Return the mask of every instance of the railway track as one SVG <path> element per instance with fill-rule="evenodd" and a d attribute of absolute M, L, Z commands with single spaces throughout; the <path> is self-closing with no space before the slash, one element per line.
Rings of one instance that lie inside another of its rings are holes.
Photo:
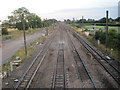
<path fill-rule="evenodd" d="M 64 59 L 64 54 L 63 45 L 65 44 L 61 43 L 60 45 L 59 43 L 59 48 L 57 62 L 56 67 L 54 73 L 52 85 L 52 90 L 56 90 L 54 89 L 59 88 L 65 89 L 66 87 L 66 80 L 65 76 L 66 78 L 65 73 Z"/>
<path fill-rule="evenodd" d="M 15 90 L 20 89 L 24 89 L 29 88 L 32 81 L 40 67 L 49 49 L 48 49 L 54 38 L 57 32 L 58 31 L 55 31 L 48 41 L 49 42 L 46 42 L 44 46 L 37 55 L 34 59 L 33 61 L 27 70 L 24 74 L 19 80 L 19 82 L 15 85 L 14 89 L 15 87 Z"/>
<path fill-rule="evenodd" d="M 120 72 L 118 68 L 117 68 L 113 65 L 105 58 L 102 56 L 104 56 L 102 53 L 102 55 L 93 47 L 87 42 L 82 38 L 75 32 L 71 30 L 67 30 L 67 28 L 65 27 L 61 27 L 61 30 L 58 30 L 53 33 L 53 36 L 50 37 L 48 41 L 49 42 L 46 42 L 44 46 L 35 58 L 32 63 L 24 74 L 19 80 L 19 81 L 14 88 L 16 89 L 20 89 L 29 88 L 31 84 L 33 81 L 33 79 L 37 73 L 42 63 L 43 62 L 46 55 L 53 40 L 57 32 L 60 31 L 60 40 L 58 50 L 58 55 L 56 65 L 53 74 L 51 89 L 52 90 L 57 90 L 55 89 L 59 88 L 63 90 L 66 90 L 67 88 L 67 79 L 65 62 L 64 57 L 64 48 L 63 35 L 65 31 L 68 38 L 68 42 L 71 48 L 75 64 L 75 67 L 77 72 L 78 78 L 82 83 L 84 85 L 90 85 L 92 89 L 93 88 L 98 88 L 97 85 L 97 84 L 90 71 L 86 64 L 85 64 L 83 59 L 77 49 L 71 38 L 70 33 L 83 45 L 90 54 L 91 52 L 91 54 L 103 68 L 118 84 L 119 86 L 120 84 Z M 86 82 L 87 80 L 87 84 Z"/>
<path fill-rule="evenodd" d="M 99 56 L 98 59 L 102 59 L 105 60 L 106 64 L 107 63 L 118 72 L 120 73 L 120 67 L 116 66 L 117 65 L 119 64 L 120 66 L 120 63 L 116 60 L 115 62 L 115 59 L 111 58 L 109 60 L 105 57 L 108 56 L 104 54 L 98 50 L 96 49 L 98 48 L 94 47 L 80 36 L 75 32 L 71 32 L 74 33 L 79 36 L 77 37 L 79 41 L 83 42 L 81 43 L 85 43 L 84 46 L 86 43 L 86 48 L 88 46 L 91 50 L 91 52 L 98 55 Z M 111 62 L 118 63 L 114 65 L 115 64 L 111 64 L 113 63 Z M 81 41 L 81 40 L 82 40 L 83 41 Z"/>
<path fill-rule="evenodd" d="M 108 71 L 108 75 L 109 73 L 110 75 L 118 84 L 119 86 L 120 84 L 120 72 L 119 68 L 117 68 L 113 65 L 109 62 L 111 61 L 109 61 L 105 58 L 103 54 L 99 54 L 101 53 L 94 48 L 87 42 L 82 38 L 79 36 L 81 35 L 79 35 L 75 32 L 71 30 L 69 30 L 75 38 L 77 38 L 78 41 L 86 48 L 89 53 L 91 53 L 91 54 L 95 59 L 95 61 L 96 59 L 98 63 L 104 68 L 107 73 Z"/>
<path fill-rule="evenodd" d="M 97 88 L 97 87 L 93 78 L 91 74 L 90 73 L 90 72 L 83 61 L 83 60 L 79 54 L 72 40 L 71 41 L 71 37 L 69 35 L 68 31 L 66 31 L 67 35 L 69 39 L 68 41 L 71 46 L 73 55 L 74 57 L 75 62 L 76 66 L 75 66 L 77 71 L 78 77 L 83 84 L 83 86 L 84 86 L 86 82 L 84 81 L 87 81 L 87 84 L 91 84 L 89 85 L 93 87 L 90 88 Z"/>
<path fill-rule="evenodd" d="M 61 43 L 60 41 L 58 51 L 58 56 L 56 65 L 53 76 L 51 90 L 57 90 L 55 89 L 60 88 L 61 90 L 65 90 L 67 88 L 66 77 L 65 63 L 64 58 L 64 47 L 63 38 L 62 34 L 63 34 L 61 30 L 60 31 L 60 39 Z"/>

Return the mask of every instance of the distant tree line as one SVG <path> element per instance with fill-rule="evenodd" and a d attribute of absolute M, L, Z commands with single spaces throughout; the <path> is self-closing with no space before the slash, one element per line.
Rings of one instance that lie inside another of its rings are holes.
<path fill-rule="evenodd" d="M 104 17 L 98 20 L 92 19 L 82 19 L 78 20 L 72 19 L 74 20 L 66 19 L 63 21 L 70 24 L 73 23 L 82 23 L 80 24 L 85 23 L 95 24 L 96 22 L 96 25 L 105 26 L 106 24 L 105 25 L 106 21 L 106 18 Z M 108 24 L 110 26 L 120 26 L 120 17 L 118 17 L 115 19 L 109 18 L 108 21 L 109 21 Z"/>
<path fill-rule="evenodd" d="M 30 28 L 37 28 L 46 27 L 56 22 L 58 20 L 52 19 L 45 19 L 42 21 L 40 17 L 34 13 L 32 13 L 27 9 L 24 7 L 20 7 L 22 8 L 18 8 L 18 9 L 13 11 L 9 17 L 8 15 L 8 20 L 4 20 L 2 23 L 2 27 L 7 28 L 5 27 L 14 28 L 18 28 L 18 30 L 23 30 L 22 19 L 22 14 L 24 14 L 24 18 L 25 28 L 26 30 Z"/>

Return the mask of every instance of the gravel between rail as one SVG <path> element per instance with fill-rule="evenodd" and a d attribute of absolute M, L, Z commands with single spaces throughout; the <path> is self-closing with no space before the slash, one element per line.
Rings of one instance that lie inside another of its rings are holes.
<path fill-rule="evenodd" d="M 85 47 L 82 42 L 79 41 L 71 32 L 69 26 L 63 23 L 59 23 L 55 31 L 56 33 L 55 37 L 52 39 L 52 43 L 49 46 L 49 48 L 46 48 L 45 52 L 47 52 L 46 54 L 42 55 L 44 58 L 42 62 L 42 63 L 34 76 L 33 78 L 32 76 L 32 82 L 31 82 L 29 87 L 32 88 L 50 88 L 54 90 L 56 89 L 54 88 L 64 88 L 62 89 L 69 88 L 112 88 L 116 88 L 120 87 L 119 83 L 115 80 L 117 74 L 115 75 L 116 70 L 112 70 L 114 71 L 114 77 L 108 72 L 111 68 L 108 63 L 104 63 L 106 64 L 107 71 L 97 60 L 99 58 L 95 58 L 90 51 L 86 48 Z M 2 83 L 4 83 L 10 80 L 14 81 L 13 80 L 12 78 L 18 78 L 15 76 L 19 75 L 15 73 L 20 72 L 22 72 L 20 74 L 24 73 L 27 69 L 23 70 L 25 68 L 29 67 L 30 65 L 30 64 L 29 60 L 26 60 L 26 62 L 18 68 L 18 71 L 17 70 L 12 73 L 11 78 L 6 78 L 4 82 Z M 5 87 L 12 87 L 18 83 L 13 82 L 15 83 L 7 85 L 2 85 Z M 34 60 L 35 56 L 35 55 L 39 55 L 37 51 L 35 54 L 34 52 L 34 58 L 33 55 L 30 59 L 30 61 Z M 42 46 L 38 46 L 39 50 L 40 50 L 44 47 L 44 43 Z M 50 40 L 50 35 L 47 40 L 45 42 L 51 41 Z M 97 54 L 96 55 L 96 57 L 99 57 Z M 40 61 L 43 59 L 39 59 Z M 21 76 L 19 76 L 18 81 L 20 77 Z M 88 48 L 90 47 L 88 46 L 87 46 Z M 51 36 L 53 35 L 52 33 Z M 30 76 L 29 79 L 31 78 Z"/>

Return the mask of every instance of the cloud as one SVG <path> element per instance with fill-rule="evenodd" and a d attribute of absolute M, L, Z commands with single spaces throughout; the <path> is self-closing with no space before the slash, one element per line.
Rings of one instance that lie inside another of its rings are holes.
<path fill-rule="evenodd" d="M 60 10 L 55 12 L 43 14 L 41 14 L 39 15 L 43 18 L 54 18 L 59 20 L 68 19 L 66 18 L 73 19 L 74 18 L 79 19 L 83 16 L 88 19 L 88 18 L 99 19 L 106 16 L 105 15 L 106 10 L 109 10 L 109 17 L 115 18 L 118 17 L 118 6 L 114 6 L 112 7 L 108 7 L 104 8 L 106 7 L 101 8 L 97 8 L 85 9 L 72 9 Z"/>
<path fill-rule="evenodd" d="M 120 2 L 119 0 L 118 7 L 118 15 L 120 18 Z"/>
<path fill-rule="evenodd" d="M 0 19 L 2 19 L 2 20 L 6 18 L 10 13 L 18 8 L 22 7 L 26 7 L 29 11 L 37 14 L 41 16 L 42 14 L 42 17 L 49 17 L 54 18 L 53 16 L 57 17 L 55 18 L 60 18 L 61 20 L 62 16 L 64 18 L 72 18 L 72 16 L 78 18 L 76 17 L 81 18 L 78 16 L 81 16 L 83 14 L 87 17 L 88 14 L 90 14 L 88 15 L 94 18 L 95 16 L 93 15 L 95 14 L 91 15 L 93 13 L 87 13 L 89 12 L 89 8 L 92 8 L 112 7 L 116 5 L 117 5 L 119 0 L 1 0 L 0 10 L 1 14 L 0 15 Z M 98 19 L 100 15 L 102 16 L 104 15 L 100 13 L 95 13 L 96 17 L 98 14 Z M 81 11 L 76 11 L 78 9 Z M 85 11 L 81 10 L 84 9 Z M 104 13 L 104 12 L 105 11 L 101 12 Z M 51 16 L 48 16 L 49 14 Z M 90 11 L 92 10 L 94 12 L 92 9 Z M 46 15 L 47 13 L 48 15 Z M 61 11 L 62 10 L 64 11 Z"/>

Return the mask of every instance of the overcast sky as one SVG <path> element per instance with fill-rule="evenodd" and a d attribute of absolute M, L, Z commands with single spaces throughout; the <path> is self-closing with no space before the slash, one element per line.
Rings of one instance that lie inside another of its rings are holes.
<path fill-rule="evenodd" d="M 118 11 L 117 8 L 119 0 L 1 0 L 0 3 L 0 12 L 1 12 L 0 16 L 0 20 L 2 20 L 6 19 L 7 16 L 11 14 L 11 12 L 17 9 L 18 8 L 22 7 L 26 7 L 30 12 L 35 13 L 41 17 L 42 19 L 45 18 L 55 18 L 59 20 L 62 20 L 68 18 L 77 18 L 77 19 L 81 18 L 82 15 L 87 18 L 93 18 L 97 19 L 102 17 L 105 16 L 105 11 L 106 9 L 110 10 L 111 17 L 115 18 L 115 17 L 119 16 L 117 15 Z"/>

